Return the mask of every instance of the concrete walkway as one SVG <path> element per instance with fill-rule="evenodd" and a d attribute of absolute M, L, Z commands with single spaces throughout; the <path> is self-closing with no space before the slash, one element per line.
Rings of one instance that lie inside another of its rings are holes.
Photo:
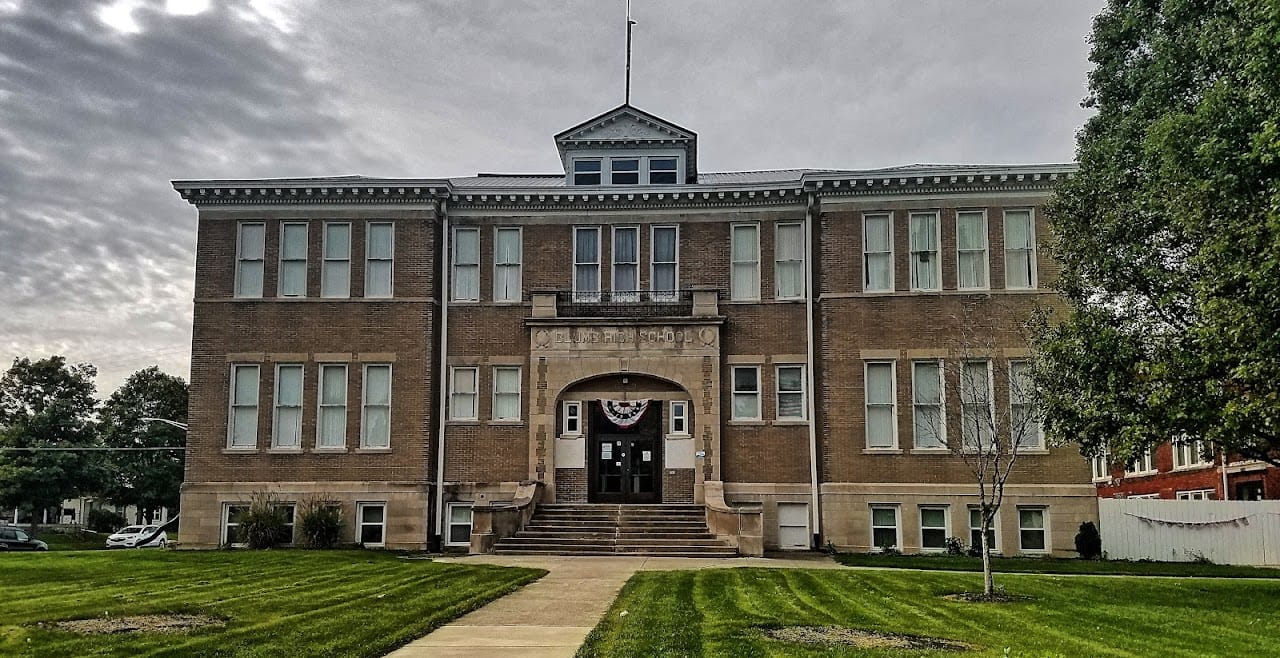
<path fill-rule="evenodd" d="M 457 558 L 440 558 L 439 562 L 461 564 L 486 564 L 547 569 L 548 574 L 541 579 L 435 630 L 427 635 L 390 654 L 391 658 L 429 657 L 436 658 L 474 658 L 508 654 L 531 658 L 572 657 L 587 635 L 602 617 L 626 581 L 637 571 L 746 567 L 789 568 L 844 568 L 830 559 L 709 558 L 514 556 L 477 555 Z"/>

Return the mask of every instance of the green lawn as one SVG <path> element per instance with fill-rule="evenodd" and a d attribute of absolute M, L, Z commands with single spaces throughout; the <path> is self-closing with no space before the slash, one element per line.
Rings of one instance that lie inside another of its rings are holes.
<path fill-rule="evenodd" d="M 468 611 L 542 576 L 539 570 L 439 564 L 424 560 L 407 560 L 390 553 L 370 551 L 204 551 L 124 550 L 0 554 L 0 655 L 43 656 L 379 656 Z M 227 620 L 225 627 L 204 629 L 187 634 L 135 634 L 83 636 L 39 626 L 41 622 L 150 613 L 198 613 Z"/>
<path fill-rule="evenodd" d="M 642 572 L 633 577 L 579 652 L 579 657 L 704 656 L 843 656 L 1122 657 L 1202 658 L 1206 656 L 1280 656 L 1280 582 L 1223 579 L 1103 578 L 1068 576 L 1008 575 L 998 580 L 1012 593 L 1034 598 L 1014 603 L 968 603 L 943 600 L 943 594 L 980 589 L 980 575 L 859 570 L 719 569 L 702 571 Z M 838 626 L 901 634 L 932 636 L 979 645 L 974 652 L 869 649 L 788 643 L 765 637 L 761 629 L 781 625 Z"/>
<path fill-rule="evenodd" d="M 1280 569 L 1261 567 L 1164 562 L 1109 561 L 1051 558 L 1012 558 L 992 557 L 992 563 L 998 579 L 1000 573 L 1073 574 L 1100 574 L 1154 576 L 1179 576 L 1280 578 Z M 888 555 L 872 553 L 846 553 L 836 555 L 836 560 L 846 566 L 980 572 L 982 568 L 981 559 L 974 557 L 938 555 Z"/>

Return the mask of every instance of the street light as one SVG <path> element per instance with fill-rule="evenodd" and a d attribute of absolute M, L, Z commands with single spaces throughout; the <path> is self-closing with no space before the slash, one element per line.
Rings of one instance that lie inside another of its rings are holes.
<path fill-rule="evenodd" d="M 188 424 L 175 421 L 169 419 L 148 417 L 143 417 L 139 420 L 149 422 L 160 422 L 180 429 L 184 431 L 188 431 Z"/>

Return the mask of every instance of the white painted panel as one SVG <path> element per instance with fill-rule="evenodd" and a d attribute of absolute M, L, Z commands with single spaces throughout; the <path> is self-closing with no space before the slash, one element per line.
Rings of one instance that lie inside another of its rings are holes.
<path fill-rule="evenodd" d="M 1099 518 L 1104 550 L 1109 558 L 1130 560 L 1191 561 L 1203 557 L 1219 564 L 1262 565 L 1280 566 L 1280 501 L 1201 501 L 1134 499 L 1101 499 L 1099 503 Z"/>
<path fill-rule="evenodd" d="M 783 549 L 810 549 L 810 534 L 808 526 L 808 505 L 804 503 L 777 503 L 779 547 Z"/>
<path fill-rule="evenodd" d="M 586 468 L 586 447 L 587 439 L 583 437 L 569 439 L 557 438 L 555 444 L 555 468 Z"/>
<path fill-rule="evenodd" d="M 665 448 L 663 457 L 665 469 L 695 468 L 694 455 L 694 441 L 692 437 L 665 439 Z"/>

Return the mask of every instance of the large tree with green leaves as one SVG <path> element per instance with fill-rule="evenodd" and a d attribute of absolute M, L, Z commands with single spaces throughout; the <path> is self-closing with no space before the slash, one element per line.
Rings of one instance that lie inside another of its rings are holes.
<path fill-rule="evenodd" d="M 127 449 L 109 452 L 106 461 L 107 473 L 101 493 L 107 500 L 120 505 L 134 505 L 148 521 L 160 507 L 176 508 L 179 501 L 179 491 L 183 478 L 184 450 L 146 450 L 171 446 L 185 446 L 186 434 L 181 428 L 145 418 L 164 419 L 185 424 L 187 415 L 188 385 L 182 378 L 164 373 L 156 365 L 134 373 L 103 404 L 100 415 L 100 433 L 104 444 L 109 447 Z"/>
<path fill-rule="evenodd" d="M 68 365 L 62 356 L 53 356 L 40 360 L 16 359 L 0 380 L 0 448 L 9 448 L 0 452 L 0 507 L 25 509 L 31 511 L 33 527 L 40 522 L 40 510 L 59 505 L 64 499 L 92 491 L 97 487 L 99 477 L 98 462 L 92 453 L 73 450 L 49 450 L 93 446 L 96 436 L 93 416 L 97 402 L 95 398 L 95 368 L 89 364 Z"/>
<path fill-rule="evenodd" d="M 1087 106 L 1097 110 L 1078 135 L 1079 173 L 1060 186 L 1048 210 L 1054 234 L 1053 250 L 1063 269 L 1058 285 L 1071 307 L 1064 319 L 1046 326 L 1038 342 L 1047 430 L 1059 439 L 1079 440 L 1088 454 L 1109 446 L 1117 456 L 1127 457 L 1144 447 L 1183 435 L 1213 440 L 1230 452 L 1280 465 L 1280 4 L 1273 0 L 1111 0 L 1094 22 Z"/>

